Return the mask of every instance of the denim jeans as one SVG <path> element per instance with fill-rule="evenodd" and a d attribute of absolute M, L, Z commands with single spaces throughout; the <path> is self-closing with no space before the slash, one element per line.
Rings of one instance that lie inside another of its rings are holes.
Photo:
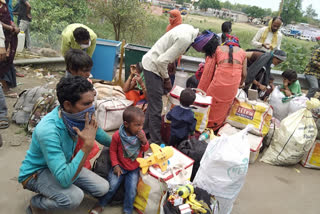
<path fill-rule="evenodd" d="M 125 184 L 124 183 L 125 193 L 123 208 L 124 213 L 131 214 L 133 211 L 133 205 L 136 194 L 137 186 L 139 178 L 139 168 L 136 169 L 131 171 L 125 170 L 121 168 L 122 172 L 123 172 L 119 177 L 113 173 L 113 170 L 111 169 L 108 174 L 108 178 L 107 178 L 109 182 L 110 188 L 108 193 L 99 199 L 99 205 L 103 207 L 107 205 L 111 200 L 114 195 L 118 189 L 123 180 L 124 180 Z"/>
<path fill-rule="evenodd" d="M 7 107 L 4 94 L 3 90 L 1 86 L 1 83 L 0 85 L 0 120 L 2 119 L 6 119 L 7 117 Z"/>
<path fill-rule="evenodd" d="M 49 169 L 45 169 L 39 170 L 36 178 L 32 178 L 28 181 L 26 185 L 26 189 L 30 190 L 39 194 L 32 197 L 31 202 L 32 206 L 42 209 L 48 210 L 59 209 L 72 209 L 78 207 L 82 201 L 84 196 L 84 191 L 89 194 L 95 197 L 100 197 L 106 194 L 109 189 L 109 185 L 107 181 L 93 172 L 85 168 L 82 168 L 77 179 L 70 187 L 66 188 L 62 188 L 56 179 L 51 173 Z"/>
<path fill-rule="evenodd" d="M 320 80 L 316 78 L 316 77 L 312 75 L 308 75 L 306 74 L 305 76 L 308 82 L 309 82 L 309 86 L 310 86 L 307 94 L 306 97 L 311 98 L 315 95 L 315 93 L 319 90 Z"/>
<path fill-rule="evenodd" d="M 144 70 L 143 69 L 144 74 L 147 92 L 148 107 L 146 111 L 145 117 L 144 128 L 145 133 L 150 135 L 150 141 L 148 142 L 155 143 L 156 143 L 160 145 L 162 141 L 161 136 L 161 116 L 163 104 L 162 100 L 162 96 L 164 92 L 163 85 L 163 81 L 161 77 L 150 71 Z"/>

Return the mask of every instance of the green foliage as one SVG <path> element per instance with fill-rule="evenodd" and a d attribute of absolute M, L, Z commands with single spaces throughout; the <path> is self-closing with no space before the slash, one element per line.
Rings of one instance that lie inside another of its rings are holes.
<path fill-rule="evenodd" d="M 38 0 L 31 0 L 32 12 L 32 21 L 31 25 L 32 39 L 33 42 L 39 42 L 35 45 L 46 46 L 52 46 L 53 43 L 57 47 L 60 42 L 60 35 L 62 31 L 68 24 L 75 23 L 81 23 L 85 21 L 89 11 L 87 5 L 87 1 L 85 0 L 70 1 L 60 0 L 52 0 L 48 1 Z"/>
<path fill-rule="evenodd" d="M 266 10 L 265 10 L 261 8 L 256 6 L 251 6 L 253 7 L 249 7 L 244 10 L 245 13 L 249 16 L 257 18 L 263 18 L 266 14 Z"/>
<path fill-rule="evenodd" d="M 291 22 L 295 22 L 299 21 L 302 17 L 302 0 L 284 0 L 283 9 L 281 16 L 284 22 L 284 24 L 290 24 Z"/>
<path fill-rule="evenodd" d="M 312 8 L 312 4 L 310 4 L 306 9 L 305 13 L 305 17 L 310 18 L 316 18 L 318 15 L 314 9 Z"/>
<path fill-rule="evenodd" d="M 305 44 L 301 42 L 300 43 L 296 43 L 289 40 L 294 40 L 292 39 L 285 39 L 282 43 L 282 48 L 287 54 L 287 60 L 277 66 L 277 69 L 281 70 L 292 69 L 296 71 L 298 72 L 296 73 L 303 73 L 306 66 L 310 59 L 311 53 L 314 46 L 310 48 L 310 46 L 315 44 L 310 42 L 305 42 L 306 45 L 302 45 Z"/>
<path fill-rule="evenodd" d="M 138 34 L 141 34 L 145 26 L 147 18 L 145 9 L 143 4 L 140 3 L 139 0 L 112 0 L 107 2 L 104 0 L 95 0 L 90 3 L 93 9 L 94 14 L 99 17 L 106 20 L 112 24 L 115 35 L 115 40 L 119 40 L 122 38 L 127 39 L 132 38 Z"/>
<path fill-rule="evenodd" d="M 201 0 L 200 3 L 200 9 L 204 9 L 207 10 L 208 8 L 221 9 L 220 3 L 219 0 Z"/>

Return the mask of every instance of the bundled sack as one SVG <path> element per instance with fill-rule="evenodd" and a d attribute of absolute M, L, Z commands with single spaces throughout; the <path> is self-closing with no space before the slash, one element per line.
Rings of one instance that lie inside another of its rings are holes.
<path fill-rule="evenodd" d="M 288 115 L 290 115 L 290 114 L 295 112 L 301 109 L 306 108 L 306 103 L 309 99 L 307 97 L 303 96 L 298 96 L 300 97 L 296 97 L 292 99 L 289 103 L 288 110 Z"/>
<path fill-rule="evenodd" d="M 120 86 L 107 85 L 107 84 L 96 83 L 95 82 L 94 87 L 97 92 L 98 96 L 98 100 L 102 100 L 107 99 L 111 97 L 115 97 L 120 99 L 124 99 L 126 98 L 125 94 Z"/>
<path fill-rule="evenodd" d="M 39 86 L 29 89 L 22 91 L 19 95 L 19 97 L 13 107 L 14 107 L 12 115 L 12 121 L 20 125 L 27 124 L 29 120 L 30 116 L 35 104 L 42 95 L 47 94 L 55 94 L 53 89 L 49 89 L 47 84 L 42 86 Z"/>
<path fill-rule="evenodd" d="M 307 168 L 309 168 L 320 169 L 320 141 L 318 140 L 316 140 L 309 152 L 305 155 L 301 161 L 301 165 Z"/>
<path fill-rule="evenodd" d="M 280 128 L 275 130 L 274 136 L 269 147 L 263 156 L 261 160 L 266 163 L 274 165 L 293 165 L 298 163 L 303 157 L 311 148 L 316 138 L 317 134 L 317 128 L 312 116 L 311 109 L 315 108 L 320 106 L 320 101 L 313 98 L 307 102 L 307 108 L 301 109 L 297 112 L 293 113 L 280 122 Z"/>
<path fill-rule="evenodd" d="M 230 113 L 226 120 L 231 126 L 241 129 L 245 128 L 248 124 L 254 125 L 250 132 L 251 133 L 260 136 L 264 136 L 268 133 L 273 112 L 272 108 L 267 104 L 263 102 L 258 101 L 246 100 L 236 98 L 231 108 Z"/>
<path fill-rule="evenodd" d="M 52 111 L 55 107 L 59 105 L 59 103 L 56 96 L 55 90 L 53 90 L 49 92 L 41 95 L 37 100 L 33 107 L 32 111 L 31 111 L 27 125 L 27 131 L 31 134 L 34 130 L 36 126 L 45 115 Z"/>
<path fill-rule="evenodd" d="M 288 116 L 288 111 L 289 103 L 283 103 L 282 100 L 285 96 L 280 90 L 278 86 L 274 88 L 274 89 L 270 96 L 270 99 L 269 104 L 272 106 L 273 110 L 273 116 L 279 120 L 281 121 L 282 120 Z"/>
<path fill-rule="evenodd" d="M 199 93 L 196 93 L 196 98 L 193 105 L 191 106 L 195 116 L 197 122 L 195 130 L 199 132 L 203 132 L 205 129 L 207 125 L 208 121 L 208 117 L 210 110 L 211 102 L 212 98 L 211 96 L 207 96 L 205 95 L 207 94 L 199 89 L 193 89 L 199 91 Z M 171 90 L 169 97 L 169 98 L 166 109 L 169 111 L 170 110 L 176 105 L 180 104 L 179 100 L 180 96 L 180 93 L 185 89 L 177 85 Z M 168 124 L 168 121 L 164 121 L 167 122 Z"/>
<path fill-rule="evenodd" d="M 252 125 L 249 125 L 243 130 L 233 135 L 229 136 L 224 135 L 215 138 L 209 143 L 200 163 L 200 167 L 193 181 L 194 185 L 205 190 L 210 194 L 215 196 L 219 202 L 220 210 L 223 206 L 223 210 L 218 211 L 221 213 L 231 213 L 233 203 L 240 191 L 244 183 L 248 168 L 250 152 L 250 145 L 248 141 L 247 134 Z M 220 196 L 221 201 L 219 201 Z"/>
<path fill-rule="evenodd" d="M 106 100 L 98 100 L 97 102 L 96 113 L 96 117 L 99 127 L 106 131 L 114 130 L 119 128 L 123 122 L 122 117 L 124 111 L 127 107 L 132 105 L 133 101 L 125 99 L 120 99 L 115 97 L 111 97 Z"/>
<path fill-rule="evenodd" d="M 257 159 L 259 155 L 260 149 L 262 146 L 263 137 L 254 135 L 249 133 L 247 134 L 248 138 L 248 141 L 250 145 L 250 155 L 249 162 L 250 164 L 254 163 Z M 219 129 L 218 136 L 224 135 L 224 134 L 229 136 L 237 133 L 241 131 L 241 130 L 231 126 L 230 124 L 226 123 L 224 126 Z"/>
<path fill-rule="evenodd" d="M 155 214 L 159 213 L 166 196 L 168 185 L 175 185 L 179 184 L 183 185 L 190 180 L 191 175 L 194 161 L 193 160 L 176 149 L 172 147 L 174 151 L 173 156 L 169 160 L 170 163 L 166 171 L 162 172 L 158 167 L 150 166 L 149 171 L 145 174 L 140 173 L 140 177 L 137 188 L 137 192 L 136 197 L 134 203 L 134 207 L 137 209 L 138 213 L 149 214 Z M 151 154 L 146 153 L 145 157 L 147 157 Z"/>
<path fill-rule="evenodd" d="M 250 153 L 250 145 L 248 141 L 247 134 L 249 127 L 248 127 L 235 134 L 230 136 L 224 135 L 215 138 L 209 143 L 200 163 L 200 167 L 193 182 L 196 186 L 206 190 L 212 195 L 231 199 L 236 197 L 240 191 L 245 179 L 247 173 Z"/>

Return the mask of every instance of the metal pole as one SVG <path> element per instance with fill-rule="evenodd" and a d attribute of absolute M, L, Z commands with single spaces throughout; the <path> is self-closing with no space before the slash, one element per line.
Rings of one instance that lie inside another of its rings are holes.
<path fill-rule="evenodd" d="M 279 5 L 279 10 L 278 17 L 280 17 L 283 7 L 284 0 L 281 0 L 280 7 Z"/>

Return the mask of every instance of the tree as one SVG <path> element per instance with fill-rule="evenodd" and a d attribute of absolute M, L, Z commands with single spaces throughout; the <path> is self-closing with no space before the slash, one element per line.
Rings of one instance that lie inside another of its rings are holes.
<path fill-rule="evenodd" d="M 256 18 L 263 18 L 265 15 L 265 10 L 259 7 L 255 6 L 250 6 L 252 7 L 248 7 L 247 10 L 246 8 L 244 12 L 249 16 Z"/>
<path fill-rule="evenodd" d="M 144 5 L 139 2 L 139 0 L 110 0 L 106 2 L 105 0 L 96 0 L 91 3 L 93 9 L 96 16 L 100 16 L 102 18 L 106 18 L 112 25 L 114 30 L 115 36 L 115 40 L 119 41 L 120 39 L 125 37 L 126 32 L 131 32 L 133 34 L 144 28 L 147 19 L 145 10 Z"/>
<path fill-rule="evenodd" d="M 306 8 L 305 15 L 307 18 L 316 18 L 318 15 L 314 9 L 312 8 L 312 4 L 311 4 Z"/>
<path fill-rule="evenodd" d="M 62 31 L 68 24 L 75 23 L 84 23 L 89 13 L 88 5 L 87 4 L 87 0 L 68 1 L 62 0 L 52 0 L 48 1 L 38 0 L 32 0 L 32 17 L 33 17 L 31 26 L 32 28 L 32 33 L 33 41 L 37 41 L 41 45 L 45 45 L 50 44 L 51 47 L 59 44 L 56 42 L 60 40 L 60 35 Z"/>
<path fill-rule="evenodd" d="M 221 5 L 222 8 L 228 9 L 232 10 L 233 8 L 233 7 L 232 3 L 228 0 L 226 2 L 222 2 Z"/>
<path fill-rule="evenodd" d="M 207 10 L 208 8 L 221 9 L 220 3 L 219 0 L 201 0 L 200 3 L 200 9 L 204 9 Z"/>
<path fill-rule="evenodd" d="M 297 22 L 298 21 L 302 18 L 302 0 L 284 0 L 283 6 L 283 10 L 281 14 L 284 24 L 289 24 L 293 21 Z"/>

